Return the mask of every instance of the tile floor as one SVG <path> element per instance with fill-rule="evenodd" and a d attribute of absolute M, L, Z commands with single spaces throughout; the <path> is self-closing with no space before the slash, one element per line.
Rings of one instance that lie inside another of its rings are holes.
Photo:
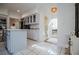
<path fill-rule="evenodd" d="M 9 55 L 9 54 L 5 48 L 4 43 L 5 42 L 0 42 L 0 55 Z"/>
<path fill-rule="evenodd" d="M 49 44 L 51 43 L 41 42 L 41 43 L 36 41 L 30 40 L 28 38 L 27 43 L 27 49 L 25 50 L 19 51 L 21 52 L 16 53 L 16 55 L 56 55 L 61 54 L 61 48 L 56 46 L 57 45 Z"/>
<path fill-rule="evenodd" d="M 61 50 L 63 50 L 59 47 L 58 47 L 55 45 L 49 43 L 43 42 L 39 42 L 28 39 L 27 42 L 27 49 L 21 51 L 13 55 L 57 55 L 61 54 Z M 9 55 L 5 48 L 4 48 L 4 44 L 2 44 L 3 46 L 0 46 L 0 55 Z"/>

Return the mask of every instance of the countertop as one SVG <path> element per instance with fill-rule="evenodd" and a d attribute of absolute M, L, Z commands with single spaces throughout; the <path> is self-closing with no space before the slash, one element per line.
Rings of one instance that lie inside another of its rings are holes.
<path fill-rule="evenodd" d="M 28 29 L 3 29 L 6 30 L 20 30 L 23 31 L 21 30 L 25 31 Z"/>

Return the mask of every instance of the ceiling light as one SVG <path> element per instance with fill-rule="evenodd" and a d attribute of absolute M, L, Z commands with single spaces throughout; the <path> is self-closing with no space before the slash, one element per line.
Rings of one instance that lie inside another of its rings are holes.
<path fill-rule="evenodd" d="M 55 6 L 51 8 L 51 11 L 52 13 L 56 13 L 58 10 L 57 6 Z"/>
<path fill-rule="evenodd" d="M 17 10 L 17 12 L 20 12 L 20 10 Z"/>

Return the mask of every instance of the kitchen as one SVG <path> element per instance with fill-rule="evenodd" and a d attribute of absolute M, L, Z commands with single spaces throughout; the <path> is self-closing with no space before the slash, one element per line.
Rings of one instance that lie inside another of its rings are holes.
<path fill-rule="evenodd" d="M 19 54 L 17 53 L 21 54 L 21 53 L 18 53 L 23 50 L 23 51 L 27 49 L 30 50 L 28 51 L 30 52 L 26 51 L 22 54 L 26 54 L 26 55 L 31 54 L 37 54 L 35 55 L 40 54 L 38 55 L 43 54 L 51 54 L 51 53 L 51 51 L 49 52 L 47 51 L 51 49 L 47 49 L 49 48 L 53 48 L 51 47 L 53 46 L 49 43 L 46 43 L 45 40 L 46 40 L 48 36 L 47 31 L 47 30 L 45 31 L 44 27 L 44 24 L 42 18 L 43 20 L 42 13 L 41 9 L 38 9 L 42 6 L 44 7 L 45 5 L 48 6 L 45 4 L 46 5 L 41 4 L 43 5 L 37 4 L 30 4 L 32 3 L 26 4 L 28 3 L 24 4 L 20 4 L 14 3 L 16 4 L 11 4 L 3 3 L 5 4 L 0 4 L 1 5 L 0 8 L 1 6 L 0 11 L 0 21 L 1 19 L 0 23 L 1 22 L 0 26 L 1 24 L 2 38 L 1 40 L 0 38 L 1 43 L 0 41 L 0 45 L 2 45 L 3 49 L 1 51 L 5 50 L 4 54 L 2 51 L 0 54 L 2 55 L 3 53 L 3 55 L 8 54 L 12 55 Z M 54 46 L 52 47 L 55 47 L 55 49 L 54 49 L 55 53 L 52 53 L 52 54 L 56 54 L 57 52 L 57 45 L 56 47 Z M 52 4 L 48 4 L 50 5 L 49 7 L 49 9 Z M 45 50 L 43 50 L 43 47 L 45 47 Z M 49 26 L 47 25 L 47 23 L 45 27 Z M 45 34 L 46 31 L 46 34 L 47 34 L 47 35 L 46 36 Z M 2 20 L 5 19 L 4 21 Z M 5 49 L 6 47 L 6 51 Z M 37 51 L 38 49 L 38 53 Z M 48 45 L 48 48 L 47 47 Z M 56 51 L 55 50 L 56 49 Z"/>
<path fill-rule="evenodd" d="M 0 35 L 1 33 L 2 35 L 0 38 L 0 45 L 3 45 L 1 46 L 5 45 L 5 47 L 7 50 L 9 54 L 14 54 L 20 50 L 21 52 L 22 49 L 26 49 L 27 47 L 26 48 L 27 44 L 27 39 L 32 39 L 30 40 L 38 41 L 39 39 L 39 28 L 40 30 L 39 25 L 39 14 L 35 12 L 35 13 L 29 15 L 24 17 L 21 17 L 21 11 L 19 10 L 15 10 L 17 11 L 10 9 L 11 7 L 10 5 L 7 9 L 7 6 L 4 6 L 7 4 L 3 4 L 0 9 L 0 33 L 1 31 Z M 16 6 L 14 4 L 11 6 Z M 22 46 L 22 47 L 19 46 L 23 45 Z M 9 5 L 8 3 L 7 5 Z M 27 3 L 26 5 L 28 5 Z"/>
<path fill-rule="evenodd" d="M 46 3 L 47 4 L 40 3 L 42 4 L 37 3 L 31 4 L 33 3 L 19 3 L 21 4 L 13 3 L 14 4 L 2 3 L 4 4 L 0 4 L 0 54 L 3 55 L 58 55 L 65 54 L 65 49 L 69 48 L 68 42 L 69 38 L 69 33 L 74 31 L 74 19 L 75 15 L 74 17 L 74 12 L 73 12 L 75 7 L 73 6 L 76 4 L 64 4 L 60 3 L 62 4 Z M 70 26 L 70 22 L 72 23 Z M 69 13 L 71 12 L 72 14 Z"/>

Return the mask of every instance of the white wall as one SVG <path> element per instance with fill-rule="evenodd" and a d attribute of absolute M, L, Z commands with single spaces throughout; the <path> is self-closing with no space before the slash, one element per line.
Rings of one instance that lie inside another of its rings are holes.
<path fill-rule="evenodd" d="M 59 42 L 58 40 L 58 45 L 61 46 L 65 47 L 66 44 L 68 40 L 69 33 L 74 31 L 75 27 L 75 4 L 58 4 L 59 10 L 57 18 L 58 18 L 58 38 Z"/>
<path fill-rule="evenodd" d="M 30 10 L 22 14 L 22 17 L 28 16 L 33 14 L 36 13 L 36 9 L 31 9 L 33 10 Z"/>
<path fill-rule="evenodd" d="M 11 11 L 9 11 L 9 15 L 8 16 L 13 18 L 20 19 L 21 17 L 19 13 Z"/>

